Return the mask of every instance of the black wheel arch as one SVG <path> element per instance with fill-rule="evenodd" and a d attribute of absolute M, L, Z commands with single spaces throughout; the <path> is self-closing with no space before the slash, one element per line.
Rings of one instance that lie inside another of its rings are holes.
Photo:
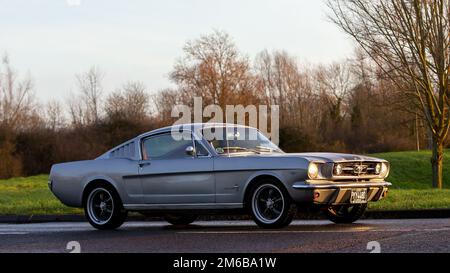
<path fill-rule="evenodd" d="M 90 192 L 90 191 L 96 187 L 103 186 L 115 191 L 115 194 L 119 197 L 119 201 L 123 204 L 123 202 L 118 190 L 117 189 L 114 185 L 113 183 L 104 179 L 95 179 L 87 183 L 83 190 L 82 199 L 82 206 L 83 204 L 83 207 Z"/>
<path fill-rule="evenodd" d="M 271 182 L 276 184 L 280 189 L 285 190 L 288 196 L 291 200 L 292 202 L 292 198 L 284 183 L 277 177 L 273 175 L 267 174 L 263 174 L 255 177 L 251 179 L 251 180 L 246 186 L 244 193 L 243 200 L 244 208 L 247 208 L 248 204 L 247 204 L 251 193 L 254 187 L 259 184 L 265 181 L 266 180 L 271 180 Z"/>

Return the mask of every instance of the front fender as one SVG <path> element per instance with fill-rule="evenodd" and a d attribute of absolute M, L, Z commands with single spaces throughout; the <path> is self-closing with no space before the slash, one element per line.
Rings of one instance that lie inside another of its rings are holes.
<path fill-rule="evenodd" d="M 245 203 L 245 198 L 248 191 L 252 184 L 257 182 L 259 178 L 267 177 L 271 177 L 277 179 L 281 183 L 282 183 L 289 194 L 291 198 L 295 198 L 298 193 L 294 189 L 293 191 L 292 185 L 306 174 L 306 171 L 302 169 L 294 169 L 292 170 L 266 171 L 264 170 L 256 172 L 249 177 L 245 183 L 242 193 L 241 199 Z"/>

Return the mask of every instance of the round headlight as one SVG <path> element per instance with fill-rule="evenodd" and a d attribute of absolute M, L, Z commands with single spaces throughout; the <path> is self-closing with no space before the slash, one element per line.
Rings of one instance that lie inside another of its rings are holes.
<path fill-rule="evenodd" d="M 339 176 L 340 175 L 342 174 L 343 170 L 343 168 L 341 164 L 336 164 L 334 168 L 334 174 Z"/>
<path fill-rule="evenodd" d="M 381 164 L 381 169 L 380 176 L 384 177 L 385 179 L 388 175 L 389 173 L 389 168 L 388 164 L 384 163 Z"/>
<path fill-rule="evenodd" d="M 310 163 L 308 169 L 308 175 L 310 179 L 316 179 L 318 177 L 319 173 L 319 169 L 317 164 L 315 163 Z"/>
<path fill-rule="evenodd" d="M 375 174 L 378 175 L 380 174 L 382 169 L 382 165 L 381 163 L 377 163 L 375 167 Z"/>

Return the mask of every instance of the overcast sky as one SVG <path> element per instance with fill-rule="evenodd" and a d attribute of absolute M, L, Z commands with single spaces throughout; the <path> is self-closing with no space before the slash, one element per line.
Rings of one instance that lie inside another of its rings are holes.
<path fill-rule="evenodd" d="M 324 63 L 341 60 L 350 56 L 353 51 L 352 41 L 326 18 L 327 10 L 323 0 L 143 0 L 0 0 L 0 52 L 8 52 L 13 66 L 23 74 L 30 73 L 34 81 L 36 95 L 45 101 L 52 97 L 65 99 L 75 88 L 74 75 L 84 71 L 93 65 L 99 66 L 105 74 L 104 85 L 107 92 L 129 80 L 138 80 L 145 83 L 149 91 L 155 91 L 170 86 L 168 75 L 176 59 L 182 56 L 182 47 L 185 42 L 211 32 L 215 29 L 228 32 L 240 50 L 251 58 L 265 48 L 270 50 L 283 49 L 295 56 L 301 61 L 312 63 Z"/>

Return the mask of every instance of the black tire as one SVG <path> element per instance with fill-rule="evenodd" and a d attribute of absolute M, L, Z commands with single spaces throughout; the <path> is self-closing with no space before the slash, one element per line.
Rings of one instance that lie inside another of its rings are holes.
<path fill-rule="evenodd" d="M 343 205 L 331 206 L 327 208 L 326 213 L 328 219 L 333 222 L 339 224 L 348 224 L 353 223 L 359 219 L 364 213 L 367 207 L 367 204 L 361 204 L 357 205 Z"/>
<path fill-rule="evenodd" d="M 164 217 L 164 219 L 168 222 L 173 225 L 179 226 L 188 225 L 194 222 L 198 217 L 198 215 L 188 214 L 169 214 Z"/>
<path fill-rule="evenodd" d="M 248 210 L 257 225 L 263 228 L 282 228 L 287 226 L 291 223 L 296 212 L 296 207 L 284 186 L 274 179 L 266 179 L 256 184 L 251 188 L 247 197 L 246 204 Z"/>
<path fill-rule="evenodd" d="M 125 222 L 127 215 L 127 211 L 124 210 L 120 197 L 112 186 L 102 183 L 89 188 L 86 193 L 86 197 L 84 201 L 84 209 L 85 215 L 91 225 L 95 228 L 101 230 L 110 230 L 118 228 Z"/>

